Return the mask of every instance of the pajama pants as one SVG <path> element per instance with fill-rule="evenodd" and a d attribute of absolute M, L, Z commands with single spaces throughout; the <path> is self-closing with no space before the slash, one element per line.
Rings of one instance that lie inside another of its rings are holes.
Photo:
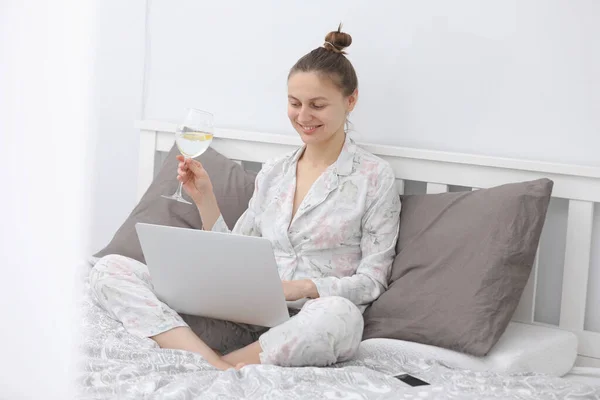
<path fill-rule="evenodd" d="M 345 298 L 332 296 L 307 301 L 299 312 L 287 321 L 271 329 L 262 327 L 184 314 L 180 315 L 158 299 L 154 293 L 150 275 L 146 265 L 133 259 L 118 255 L 108 255 L 99 260 L 90 273 L 90 285 L 95 301 L 115 319 L 121 322 L 127 331 L 139 337 L 151 337 L 177 327 L 189 326 L 208 346 L 223 354 L 241 348 L 258 340 L 262 348 L 260 356 L 261 363 L 292 367 L 313 366 L 325 366 L 351 359 L 357 351 L 362 338 L 363 326 L 362 313 L 354 304 Z"/>

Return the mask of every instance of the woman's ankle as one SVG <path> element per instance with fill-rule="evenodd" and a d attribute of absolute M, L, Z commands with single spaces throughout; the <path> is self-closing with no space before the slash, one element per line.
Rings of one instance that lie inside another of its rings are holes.
<path fill-rule="evenodd" d="M 218 360 L 206 360 L 207 362 L 216 368 L 223 371 L 233 368 L 235 367 L 220 358 L 216 359 Z"/>

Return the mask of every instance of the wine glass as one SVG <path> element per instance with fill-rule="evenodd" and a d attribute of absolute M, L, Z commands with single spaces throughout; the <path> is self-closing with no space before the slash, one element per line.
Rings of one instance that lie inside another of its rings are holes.
<path fill-rule="evenodd" d="M 198 157 L 206 151 L 212 142 L 214 131 L 214 118 L 211 113 L 197 109 L 189 108 L 181 124 L 177 127 L 175 141 L 180 152 L 186 159 Z M 194 204 L 182 198 L 182 188 L 183 184 L 181 181 L 178 188 L 174 195 L 162 195 L 162 197 L 188 204 Z"/>

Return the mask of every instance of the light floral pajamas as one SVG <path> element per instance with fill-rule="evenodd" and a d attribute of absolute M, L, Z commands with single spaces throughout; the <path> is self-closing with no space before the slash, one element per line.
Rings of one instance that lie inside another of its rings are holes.
<path fill-rule="evenodd" d="M 144 337 L 153 336 L 176 327 L 189 325 L 208 345 L 222 352 L 227 352 L 259 340 L 263 351 L 260 356 L 261 363 L 285 366 L 323 366 L 350 359 L 355 353 L 361 341 L 363 328 L 362 311 L 386 290 L 398 232 L 400 202 L 393 172 L 388 163 L 358 147 L 348 136 L 337 160 L 315 181 L 292 219 L 292 211 L 296 182 L 296 164 L 304 148 L 265 164 L 257 176 L 254 194 L 245 213 L 239 219 L 231 233 L 266 237 L 272 243 L 280 277 L 284 280 L 312 279 L 321 297 L 288 303 L 293 318 L 271 329 L 200 317 L 179 315 L 154 296 L 147 266 L 124 256 L 110 255 L 102 258 L 91 271 L 90 282 L 97 301 L 131 333 Z M 211 230 L 219 232 L 230 232 L 220 216 Z"/>

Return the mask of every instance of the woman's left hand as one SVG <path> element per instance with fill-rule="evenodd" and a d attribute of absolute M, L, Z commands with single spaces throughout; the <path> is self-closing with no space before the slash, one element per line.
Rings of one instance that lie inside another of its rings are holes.
<path fill-rule="evenodd" d="M 303 279 L 305 280 L 282 281 L 284 294 L 286 301 L 293 301 L 298 300 L 304 298 L 315 298 L 319 297 L 318 292 L 316 286 L 312 280 L 308 279 Z"/>

